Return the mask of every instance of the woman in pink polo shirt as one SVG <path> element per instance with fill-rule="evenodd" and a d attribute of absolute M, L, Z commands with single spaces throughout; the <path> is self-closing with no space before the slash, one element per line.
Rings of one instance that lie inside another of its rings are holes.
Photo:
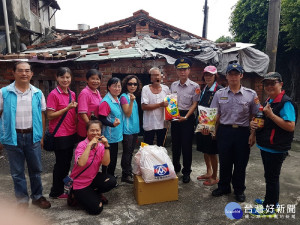
<path fill-rule="evenodd" d="M 110 162 L 110 147 L 107 139 L 103 136 L 101 136 L 101 122 L 96 120 L 92 120 L 87 123 L 87 138 L 83 141 L 79 143 L 75 151 L 75 160 L 73 169 L 71 175 L 70 175 L 73 180 L 73 193 L 75 198 L 84 209 L 90 214 L 96 215 L 101 213 L 103 209 L 103 205 L 108 203 L 107 199 L 101 194 L 112 190 L 116 185 L 116 181 L 115 177 L 106 173 L 98 172 L 101 165 L 107 166 Z"/>
<path fill-rule="evenodd" d="M 77 132 L 79 141 L 85 140 L 86 136 L 86 125 L 90 120 L 94 120 L 98 118 L 98 110 L 100 103 L 102 99 L 98 90 L 99 87 L 101 82 L 101 72 L 95 69 L 90 69 L 87 73 L 86 75 L 87 85 L 81 92 L 78 97 L 78 119 Z"/>
<path fill-rule="evenodd" d="M 53 182 L 51 190 L 49 197 L 54 198 L 67 198 L 67 195 L 64 194 L 64 186 L 63 179 L 68 175 L 71 161 L 73 156 L 73 152 L 74 144 L 76 140 L 76 113 L 75 109 L 77 106 L 75 94 L 69 88 L 72 78 L 70 69 L 66 67 L 62 67 L 58 69 L 56 79 L 58 84 L 56 88 L 49 93 L 47 100 L 47 117 L 49 121 L 49 131 L 52 133 L 59 122 L 62 116 L 67 112 L 66 116 L 60 126 L 55 135 L 55 147 L 54 151 L 56 159 L 53 171 Z"/>

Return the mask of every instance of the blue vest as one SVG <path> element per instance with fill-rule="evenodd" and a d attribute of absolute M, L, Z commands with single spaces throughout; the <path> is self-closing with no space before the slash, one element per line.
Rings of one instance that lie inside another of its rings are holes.
<path fill-rule="evenodd" d="M 107 116 L 107 120 L 111 122 L 112 124 L 115 120 L 115 118 L 118 118 L 120 120 L 120 124 L 116 127 L 103 126 L 103 134 L 107 139 L 109 144 L 110 143 L 115 143 L 119 142 L 123 140 L 123 112 L 121 107 L 119 103 L 116 102 L 109 92 L 108 92 L 103 99 L 102 102 L 107 102 L 111 110 L 110 114 Z"/>
<path fill-rule="evenodd" d="M 126 116 L 123 112 L 123 133 L 128 135 L 135 134 L 140 132 L 139 118 L 138 107 L 136 100 L 134 100 L 131 116 L 130 117 L 126 117 Z M 120 98 L 123 96 L 127 99 L 128 103 L 130 103 L 130 99 L 127 94 L 123 93 Z"/>
<path fill-rule="evenodd" d="M 2 144 L 17 146 L 17 135 L 15 127 L 16 118 L 17 100 L 17 96 L 15 92 L 15 83 L 13 83 L 8 86 L 1 89 L 3 98 L 3 111 L 0 122 L 1 126 L 0 131 L 0 140 Z M 33 125 L 32 123 L 33 133 L 33 143 L 39 142 L 41 140 L 43 133 L 42 116 L 41 103 L 42 95 L 42 91 L 31 85 L 30 85 L 32 93 L 32 119 Z"/>

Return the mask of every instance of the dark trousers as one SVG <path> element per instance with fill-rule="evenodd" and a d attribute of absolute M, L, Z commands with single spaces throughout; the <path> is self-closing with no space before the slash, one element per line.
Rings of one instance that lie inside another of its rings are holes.
<path fill-rule="evenodd" d="M 245 185 L 246 168 L 249 160 L 250 148 L 248 142 L 250 132 L 248 127 L 233 128 L 230 126 L 226 126 L 220 125 L 217 132 L 217 140 L 219 154 L 220 170 L 220 180 L 218 184 L 219 188 L 225 191 L 231 190 L 230 184 L 232 181 L 233 188 L 236 195 L 242 194 L 246 188 Z"/>
<path fill-rule="evenodd" d="M 73 146 L 65 149 L 55 149 L 54 151 L 56 159 L 56 160 L 53 171 L 53 183 L 50 194 L 48 194 L 52 197 L 57 197 L 62 194 L 64 193 L 64 184 L 63 179 L 68 175 L 73 155 Z"/>
<path fill-rule="evenodd" d="M 124 134 L 122 144 L 123 142 L 123 152 L 121 162 L 122 172 L 122 176 L 126 177 L 132 175 L 132 164 L 131 166 L 132 159 L 132 155 L 134 151 L 136 145 L 137 137 L 138 139 L 138 134 L 134 134 L 128 135 Z"/>
<path fill-rule="evenodd" d="M 74 190 L 74 195 L 76 199 L 83 208 L 90 214 L 95 215 L 100 214 L 103 208 L 98 206 L 100 205 L 101 199 L 101 194 L 109 191 L 115 187 L 116 183 L 116 178 L 108 174 L 104 174 L 99 172 L 98 173 L 91 184 L 87 187 L 82 189 Z"/>
<path fill-rule="evenodd" d="M 110 147 L 110 164 L 106 167 L 107 166 L 102 166 L 102 172 L 105 173 L 107 172 L 109 174 L 113 176 L 114 176 L 114 174 L 117 162 L 118 150 L 118 143 L 109 143 Z"/>
<path fill-rule="evenodd" d="M 264 167 L 264 171 L 265 171 L 264 175 L 266 184 L 266 191 L 264 203 L 263 204 L 265 208 L 266 206 L 267 205 L 271 205 L 275 206 L 279 201 L 279 193 L 280 189 L 279 180 L 280 173 L 283 161 L 284 161 L 287 155 L 287 153 L 272 153 L 261 150 L 261 155 Z"/>
<path fill-rule="evenodd" d="M 157 146 L 163 146 L 166 133 L 166 128 L 164 128 L 162 129 L 152 130 L 148 131 L 144 131 L 144 142 L 150 145 L 153 145 L 153 143 L 155 135 L 156 133 L 157 141 Z"/>
<path fill-rule="evenodd" d="M 183 159 L 183 167 L 182 172 L 184 175 L 188 175 L 192 172 L 191 168 L 192 160 L 192 146 L 194 131 L 194 127 L 195 119 L 194 115 L 191 115 L 187 120 L 182 122 L 174 121 L 171 124 L 171 128 L 172 150 L 172 157 L 175 171 L 178 172 L 181 170 L 180 157 L 182 153 Z M 188 111 L 184 112 L 180 112 L 180 115 L 184 117 L 187 112 Z"/>

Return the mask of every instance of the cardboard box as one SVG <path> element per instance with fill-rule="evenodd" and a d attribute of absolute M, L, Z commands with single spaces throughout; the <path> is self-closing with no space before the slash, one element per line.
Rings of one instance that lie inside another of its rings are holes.
<path fill-rule="evenodd" d="M 169 180 L 156 182 L 152 183 L 145 183 L 142 177 L 143 176 L 140 176 L 134 175 L 134 194 L 138 205 L 152 204 L 155 203 L 163 202 L 172 201 L 178 200 L 178 178 Z"/>

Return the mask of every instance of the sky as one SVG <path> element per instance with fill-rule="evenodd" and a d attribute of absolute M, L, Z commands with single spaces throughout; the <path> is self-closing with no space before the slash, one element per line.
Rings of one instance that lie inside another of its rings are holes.
<path fill-rule="evenodd" d="M 85 24 L 90 25 L 91 28 L 100 26 L 106 23 L 112 22 L 132 16 L 134 12 L 142 9 L 148 12 L 150 16 L 174 26 L 182 29 L 202 37 L 203 19 L 203 8 L 205 0 L 83 0 L 57 0 L 58 3 L 61 9 L 56 12 L 56 28 L 61 29 L 68 29 L 72 30 L 77 29 L 77 24 Z M 214 41 L 223 35 L 226 36 L 232 36 L 229 31 L 229 20 L 232 10 L 232 8 L 238 0 L 208 0 L 209 11 L 208 16 L 208 22 L 207 39 Z"/>

